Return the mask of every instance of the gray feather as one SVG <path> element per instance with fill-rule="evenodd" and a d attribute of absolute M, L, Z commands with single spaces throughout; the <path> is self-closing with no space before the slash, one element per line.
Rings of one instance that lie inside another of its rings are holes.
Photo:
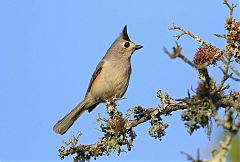
<path fill-rule="evenodd" d="M 62 135 L 63 134 L 67 131 L 80 116 L 85 110 L 84 108 L 85 106 L 85 100 L 80 103 L 66 115 L 54 125 L 53 130 L 57 133 Z"/>

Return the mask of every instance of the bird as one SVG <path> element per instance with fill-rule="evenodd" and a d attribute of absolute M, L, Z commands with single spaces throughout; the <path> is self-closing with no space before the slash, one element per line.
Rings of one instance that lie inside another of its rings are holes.
<path fill-rule="evenodd" d="M 107 100 L 110 100 L 116 98 L 122 98 L 126 91 L 128 87 L 131 73 L 131 57 L 133 53 L 137 50 L 142 48 L 144 46 L 138 45 L 131 41 L 128 35 L 127 29 L 127 25 L 125 25 L 122 31 L 107 51 L 105 55 L 102 59 L 98 64 L 93 74 L 86 92 L 84 99 L 74 108 L 60 120 L 54 125 L 53 130 L 58 134 L 63 135 L 74 123 L 82 114 L 85 111 L 91 112 L 95 107 L 101 103 L 103 103 Z"/>

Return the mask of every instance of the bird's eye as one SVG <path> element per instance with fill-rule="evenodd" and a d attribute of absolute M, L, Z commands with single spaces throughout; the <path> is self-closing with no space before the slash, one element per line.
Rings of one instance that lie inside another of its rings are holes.
<path fill-rule="evenodd" d="M 131 45 L 129 44 L 131 43 L 127 42 L 125 44 L 124 42 L 124 47 L 127 48 Z"/>

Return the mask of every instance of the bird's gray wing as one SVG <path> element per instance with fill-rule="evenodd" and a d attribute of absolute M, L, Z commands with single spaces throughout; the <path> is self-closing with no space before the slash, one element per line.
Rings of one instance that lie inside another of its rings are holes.
<path fill-rule="evenodd" d="M 101 60 L 97 66 L 93 74 L 92 73 L 92 78 L 91 79 L 86 93 L 85 96 L 86 97 L 90 91 L 93 83 L 94 81 L 100 73 L 102 71 L 103 65 L 105 61 L 103 60 Z"/>

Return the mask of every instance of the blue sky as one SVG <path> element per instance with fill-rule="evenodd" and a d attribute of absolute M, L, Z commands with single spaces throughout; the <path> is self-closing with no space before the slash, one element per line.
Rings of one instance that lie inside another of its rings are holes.
<path fill-rule="evenodd" d="M 64 136 L 57 135 L 52 130 L 53 124 L 79 102 L 83 98 L 91 76 L 97 64 L 120 32 L 125 24 L 127 24 L 130 38 L 135 42 L 145 47 L 137 52 L 132 56 L 132 73 L 129 87 L 125 95 L 127 99 L 119 102 L 119 109 L 125 112 L 127 108 L 140 105 L 146 107 L 156 107 L 159 102 L 155 95 L 159 89 L 169 92 L 171 96 L 178 98 L 185 97 L 190 87 L 196 88 L 198 81 L 197 73 L 191 68 L 180 60 L 170 60 L 163 52 L 163 45 L 170 49 L 176 39 L 172 37 L 179 32 L 166 30 L 168 26 L 174 22 L 219 47 L 223 47 L 224 41 L 213 36 L 214 33 L 224 33 L 224 24 L 228 11 L 222 0 L 208 0 L 196 1 L 188 0 L 180 1 L 172 0 L 166 1 L 154 0 L 150 1 L 128 0 L 115 1 L 109 0 L 98 1 L 94 0 L 85 1 L 81 0 L 72 0 L 68 1 L 62 0 L 1 0 L 0 5 L 0 110 L 0 141 L 1 145 L 0 161 L 18 160 L 25 161 L 60 161 L 57 150 L 61 145 L 61 139 L 69 139 L 70 135 L 82 131 L 81 143 L 86 144 L 95 142 L 101 135 L 94 123 L 98 113 L 106 114 L 103 104 L 99 105 L 92 113 L 85 113 Z M 137 137 L 131 152 L 124 153 L 120 156 L 115 155 L 99 158 L 98 161 L 169 161 L 185 161 L 186 157 L 180 154 L 181 150 L 196 156 L 196 149 L 200 148 L 202 158 L 210 158 L 210 149 L 215 146 L 221 129 L 214 128 L 211 142 L 209 141 L 204 128 L 189 136 L 180 118 L 181 113 L 177 112 L 171 117 L 164 118 L 165 122 L 170 124 L 161 142 L 152 138 L 148 134 L 149 122 L 136 128 Z M 179 41 L 183 48 L 183 54 L 192 59 L 199 44 L 187 36 Z M 219 80 L 220 73 L 217 69 L 210 69 L 215 79 Z M 234 15 L 239 21 L 239 8 L 236 8 Z M 238 83 L 233 83 L 233 87 L 239 87 Z M 239 4 L 238 0 L 232 1 Z"/>

